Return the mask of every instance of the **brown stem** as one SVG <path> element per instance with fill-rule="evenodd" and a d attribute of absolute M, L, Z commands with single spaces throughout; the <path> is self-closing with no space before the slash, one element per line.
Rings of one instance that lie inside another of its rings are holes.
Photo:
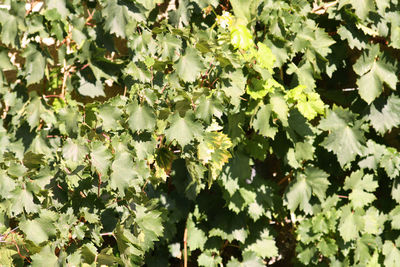
<path fill-rule="evenodd" d="M 183 237 L 184 245 L 184 267 L 187 267 L 187 227 L 185 227 L 184 234 L 184 239 Z"/>

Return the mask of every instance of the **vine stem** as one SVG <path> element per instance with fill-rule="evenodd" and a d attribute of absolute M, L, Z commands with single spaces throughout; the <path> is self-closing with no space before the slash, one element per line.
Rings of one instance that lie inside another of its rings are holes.
<path fill-rule="evenodd" d="M 184 267 L 187 267 L 187 227 L 185 227 L 184 234 L 184 239 L 183 237 L 184 245 Z"/>

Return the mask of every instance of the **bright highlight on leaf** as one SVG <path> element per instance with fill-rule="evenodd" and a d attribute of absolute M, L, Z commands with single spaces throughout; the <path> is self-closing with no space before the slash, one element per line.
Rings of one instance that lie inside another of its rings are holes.
<path fill-rule="evenodd" d="M 289 101 L 295 103 L 297 108 L 303 116 L 309 120 L 313 119 L 320 114 L 324 115 L 325 111 L 324 110 L 325 106 L 320 97 L 318 93 L 314 92 L 306 92 L 306 86 L 300 85 L 290 90 L 287 94 L 285 98 Z"/>
<path fill-rule="evenodd" d="M 212 182 L 212 181 L 216 179 L 221 171 L 223 166 L 227 163 L 231 155 L 228 149 L 232 148 L 232 144 L 228 136 L 220 132 L 207 132 L 203 135 L 203 139 L 198 146 L 198 156 L 201 162 L 205 165 L 209 167 L 211 180 L 209 182 L 210 187 Z"/>
<path fill-rule="evenodd" d="M 247 29 L 247 27 L 243 25 L 238 24 L 240 25 L 234 25 L 231 30 L 231 43 L 233 47 L 241 50 L 247 50 L 253 46 L 254 45 L 252 33 Z"/>

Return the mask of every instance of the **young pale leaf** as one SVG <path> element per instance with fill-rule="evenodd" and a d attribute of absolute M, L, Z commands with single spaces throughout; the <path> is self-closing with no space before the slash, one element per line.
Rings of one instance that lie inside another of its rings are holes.
<path fill-rule="evenodd" d="M 391 219 L 391 223 L 392 229 L 400 229 L 400 205 L 398 205 L 390 212 L 389 216 Z"/>
<path fill-rule="evenodd" d="M 233 46 L 235 48 L 243 50 L 247 50 L 253 46 L 254 44 L 252 35 L 245 25 L 237 24 L 239 25 L 236 25 L 232 26 L 231 33 L 231 43 Z"/>
<path fill-rule="evenodd" d="M 64 145 L 62 150 L 62 154 L 65 160 L 73 162 L 78 162 L 82 160 L 88 152 L 87 147 L 77 143 L 69 139 L 65 145 Z"/>
<path fill-rule="evenodd" d="M 365 220 L 364 228 L 364 232 L 373 235 L 380 235 L 383 231 L 384 227 L 384 223 L 385 223 L 388 216 L 380 212 L 379 211 L 379 210 L 374 207 L 370 207 L 366 212 L 364 216 L 364 222 Z M 392 226 L 394 224 L 393 223 L 394 219 L 392 222 Z"/>
<path fill-rule="evenodd" d="M 256 267 L 264 267 L 265 265 L 260 257 L 257 256 L 256 253 L 255 253 L 251 251 L 247 251 L 243 253 L 243 260 L 244 261 L 240 262 L 236 259 L 232 257 L 232 259 L 228 262 L 226 266 L 229 267 L 249 267 L 247 266 Z"/>
<path fill-rule="evenodd" d="M 257 43 L 258 48 L 257 55 L 257 61 L 260 66 L 266 69 L 271 73 L 273 72 L 273 69 L 272 69 L 276 60 L 276 59 L 272 52 L 270 48 L 264 44 L 260 42 Z"/>

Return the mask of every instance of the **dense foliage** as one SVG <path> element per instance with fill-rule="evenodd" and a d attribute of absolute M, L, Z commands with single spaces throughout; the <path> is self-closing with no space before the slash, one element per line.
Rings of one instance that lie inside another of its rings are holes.
<path fill-rule="evenodd" d="M 399 95 L 400 13 L 397 0 L 343 0 L 330 2 L 298 0 L 186 0 L 172 1 L 148 0 L 22 1 L 6 0 L 0 3 L 0 266 L 67 266 L 169 266 L 264 266 L 276 263 L 327 266 L 400 266 L 400 156 L 399 151 L 400 99 Z"/>

